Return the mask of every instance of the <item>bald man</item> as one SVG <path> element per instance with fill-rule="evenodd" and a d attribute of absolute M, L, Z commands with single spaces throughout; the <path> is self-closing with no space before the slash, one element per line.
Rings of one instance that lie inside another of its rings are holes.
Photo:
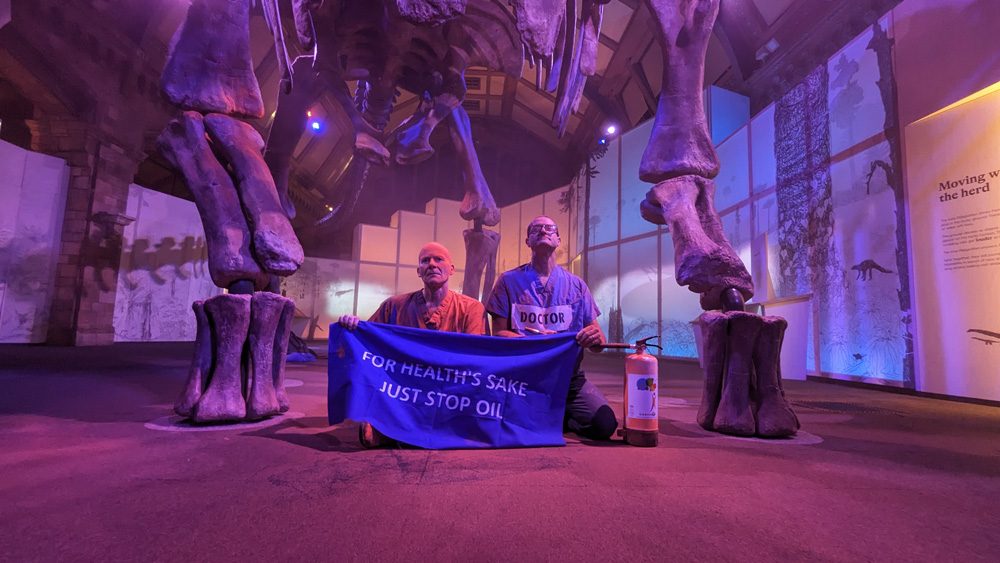
<path fill-rule="evenodd" d="M 394 296 L 384 301 L 368 321 L 372 322 L 424 329 L 480 335 L 485 334 L 485 308 L 478 300 L 449 290 L 448 282 L 455 269 L 449 251 L 440 243 L 432 242 L 422 246 L 418 256 L 417 276 L 424 282 L 424 288 L 416 292 Z M 370 447 L 392 445 L 396 442 L 384 436 L 368 423 L 362 422 L 358 435 L 363 446 Z M 355 330 L 360 319 L 354 315 L 342 315 L 338 323 L 349 330 Z"/>

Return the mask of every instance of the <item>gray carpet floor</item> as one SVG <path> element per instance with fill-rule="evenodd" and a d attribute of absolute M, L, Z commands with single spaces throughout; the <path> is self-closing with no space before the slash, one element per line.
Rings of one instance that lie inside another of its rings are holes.
<path fill-rule="evenodd" d="M 486 451 L 362 450 L 353 421 L 330 427 L 326 420 L 326 362 L 289 365 L 291 413 L 258 425 L 177 432 L 171 408 L 185 381 L 192 346 L 185 344 L 117 345 L 97 349 L 0 345 L 0 561 L 630 561 L 1000 561 L 1000 408 L 819 383 L 786 381 L 786 391 L 803 425 L 794 439 L 770 441 L 727 437 L 703 431 L 694 421 L 701 394 L 697 365 L 664 362 L 660 376 L 660 440 L 656 449 L 585 441 L 567 433 L 567 447 Z M 622 397 L 619 358 L 589 357 L 584 367 L 620 414 Z"/>

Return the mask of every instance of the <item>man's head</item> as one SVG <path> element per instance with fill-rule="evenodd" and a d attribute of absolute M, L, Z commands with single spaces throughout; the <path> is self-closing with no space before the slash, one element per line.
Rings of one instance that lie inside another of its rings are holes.
<path fill-rule="evenodd" d="M 448 280 L 455 270 L 449 251 L 442 244 L 431 242 L 423 246 L 419 251 L 417 273 L 424 283 L 425 287 L 429 289 L 435 289 L 442 286 L 447 286 Z"/>
<path fill-rule="evenodd" d="M 547 247 L 553 249 L 557 248 L 561 243 L 558 228 L 553 220 L 546 216 L 538 216 L 531 221 L 527 228 L 527 236 L 525 240 L 526 245 L 534 251 L 543 247 Z"/>

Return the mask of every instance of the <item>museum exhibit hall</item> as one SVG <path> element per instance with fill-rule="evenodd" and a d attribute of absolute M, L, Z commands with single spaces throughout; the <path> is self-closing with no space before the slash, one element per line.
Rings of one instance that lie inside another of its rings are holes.
<path fill-rule="evenodd" d="M 0 0 L 0 530 L 1 561 L 996 561 L 1000 533 L 1000 340 L 1000 93 L 1000 2 L 991 0 Z"/>

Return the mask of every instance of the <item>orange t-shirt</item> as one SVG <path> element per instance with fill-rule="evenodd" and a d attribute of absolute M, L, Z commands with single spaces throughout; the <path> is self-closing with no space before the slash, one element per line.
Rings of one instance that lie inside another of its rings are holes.
<path fill-rule="evenodd" d="M 485 334 L 485 308 L 479 301 L 449 290 L 433 315 L 429 315 L 422 290 L 413 293 L 394 296 L 384 301 L 377 310 L 368 320 L 372 322 L 417 328 L 480 335 Z"/>

